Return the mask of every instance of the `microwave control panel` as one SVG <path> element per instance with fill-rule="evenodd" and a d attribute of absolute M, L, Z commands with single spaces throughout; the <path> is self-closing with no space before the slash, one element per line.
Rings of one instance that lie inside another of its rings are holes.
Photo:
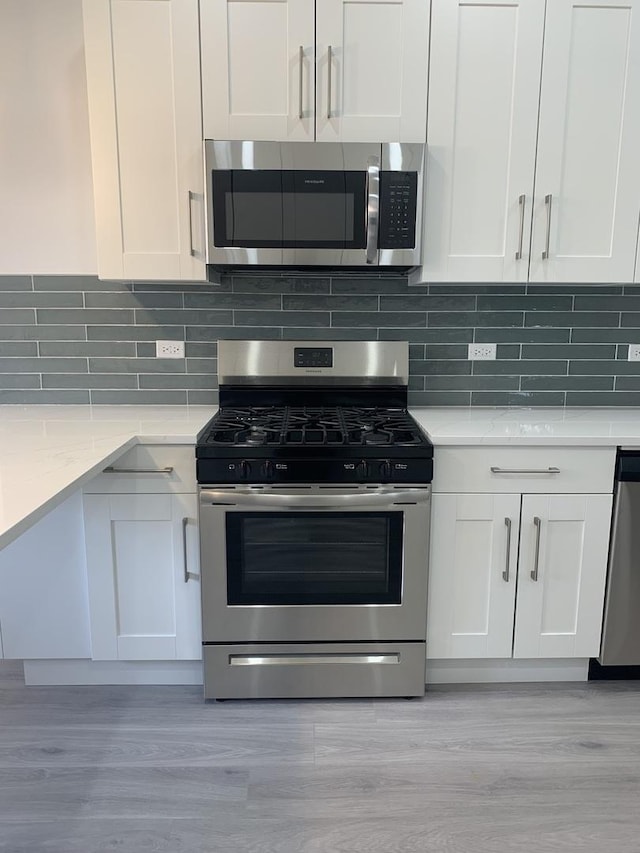
<path fill-rule="evenodd" d="M 417 172 L 388 171 L 380 171 L 380 200 L 379 249 L 408 249 L 415 248 L 417 181 Z"/>

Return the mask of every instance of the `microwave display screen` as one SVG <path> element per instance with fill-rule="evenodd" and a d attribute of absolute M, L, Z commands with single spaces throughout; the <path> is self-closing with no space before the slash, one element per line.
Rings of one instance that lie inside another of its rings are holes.
<path fill-rule="evenodd" d="M 213 185 L 214 245 L 222 247 L 272 248 L 318 248 L 361 249 L 366 247 L 366 173 L 358 171 L 230 170 L 214 170 L 211 177 Z"/>

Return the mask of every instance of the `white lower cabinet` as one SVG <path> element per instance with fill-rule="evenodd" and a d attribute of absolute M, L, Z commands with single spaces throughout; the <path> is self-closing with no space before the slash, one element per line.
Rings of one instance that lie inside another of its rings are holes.
<path fill-rule="evenodd" d="M 514 658 L 586 657 L 597 656 L 599 652 L 612 504 L 612 495 L 598 494 L 594 495 L 524 495 L 522 506 L 520 552 L 514 640 Z"/>
<path fill-rule="evenodd" d="M 513 628 L 520 507 L 520 495 L 438 494 L 432 497 L 431 548 L 429 572 L 427 653 L 429 658 L 502 658 L 511 656 Z M 508 518 L 511 528 L 505 523 Z"/>
<path fill-rule="evenodd" d="M 90 638 L 81 492 L 77 491 L 0 551 L 0 627 L 4 657 L 12 659 L 77 659 L 90 657 Z"/>
<path fill-rule="evenodd" d="M 99 660 L 192 660 L 201 658 L 200 588 L 197 525 L 197 496 L 193 494 L 84 494 L 92 659 Z"/>
<path fill-rule="evenodd" d="M 427 656 L 432 659 L 507 658 L 585 658 L 598 655 L 599 649 L 612 501 L 611 494 L 434 494 L 432 500 L 432 534 L 429 573 Z"/>

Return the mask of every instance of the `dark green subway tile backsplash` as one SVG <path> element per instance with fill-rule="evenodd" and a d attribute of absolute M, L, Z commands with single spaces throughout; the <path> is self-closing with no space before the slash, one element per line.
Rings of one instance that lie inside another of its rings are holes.
<path fill-rule="evenodd" d="M 410 403 L 431 406 L 640 406 L 640 363 L 627 362 L 628 344 L 640 342 L 640 286 L 570 285 L 431 284 L 412 287 L 403 278 L 378 275 L 300 275 L 270 276 L 244 274 L 225 278 L 221 285 L 150 282 L 102 282 L 91 276 L 0 276 L 0 403 L 209 404 L 217 400 L 217 340 L 247 338 L 300 340 L 407 340 L 410 345 Z M 155 359 L 155 340 L 185 340 L 185 359 Z M 468 342 L 497 343 L 497 360 L 472 362 L 467 359 Z"/>

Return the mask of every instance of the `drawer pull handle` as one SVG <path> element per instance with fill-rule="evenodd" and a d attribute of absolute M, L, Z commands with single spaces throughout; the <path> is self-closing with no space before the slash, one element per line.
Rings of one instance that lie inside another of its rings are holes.
<path fill-rule="evenodd" d="M 510 579 L 510 553 L 511 543 L 512 523 L 511 518 L 505 517 L 504 521 L 506 528 L 506 548 L 505 569 L 502 574 L 503 579 L 507 584 Z"/>
<path fill-rule="evenodd" d="M 160 468 L 117 468 L 110 466 L 103 470 L 103 473 L 112 474 L 155 474 L 170 475 L 175 469 L 171 466 Z"/>
<path fill-rule="evenodd" d="M 560 473 L 560 469 L 556 467 L 538 468 L 504 468 L 497 466 L 491 466 L 490 471 L 495 474 L 536 474 L 551 475 Z"/>
<path fill-rule="evenodd" d="M 538 517 L 534 517 L 533 522 L 536 529 L 536 534 L 534 558 L 534 564 L 533 569 L 530 574 L 532 580 L 538 582 L 539 564 L 540 541 L 541 535 L 541 519 Z"/>
<path fill-rule="evenodd" d="M 381 654 L 330 654 L 320 655 L 312 654 L 290 655 L 265 655 L 261 656 L 245 655 L 229 655 L 229 666 L 265 666 L 269 665 L 286 666 L 293 666 L 327 664 L 380 664 L 391 665 L 400 663 L 400 654 L 383 653 Z"/>

